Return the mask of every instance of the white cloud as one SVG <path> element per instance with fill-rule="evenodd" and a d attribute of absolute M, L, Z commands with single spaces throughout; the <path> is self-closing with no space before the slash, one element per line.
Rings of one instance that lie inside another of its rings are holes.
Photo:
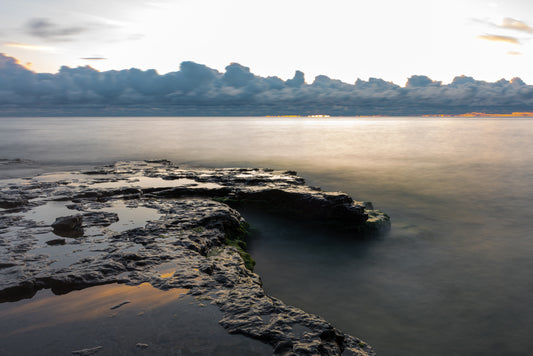
<path fill-rule="evenodd" d="M 529 33 L 533 33 L 533 28 L 526 24 L 525 22 L 511 18 L 508 17 L 503 19 L 502 23 L 499 27 L 506 29 L 508 29 Z"/>
<path fill-rule="evenodd" d="M 486 35 L 481 35 L 476 38 L 495 42 L 503 42 L 520 45 L 520 41 L 518 38 L 510 36 L 499 35 L 489 34 L 484 34 Z"/>
<path fill-rule="evenodd" d="M 26 50 L 37 51 L 51 51 L 55 49 L 52 47 L 45 46 L 41 46 L 29 44 L 20 43 L 12 42 L 8 42 L 3 44 L 4 46 L 9 47 L 22 49 Z"/>

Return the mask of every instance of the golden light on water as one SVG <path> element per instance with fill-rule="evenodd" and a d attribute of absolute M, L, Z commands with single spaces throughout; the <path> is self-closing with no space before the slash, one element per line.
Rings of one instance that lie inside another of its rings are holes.
<path fill-rule="evenodd" d="M 21 302 L 21 306 L 16 306 L 5 311 L 0 311 L 0 323 L 7 324 L 12 318 L 31 317 L 31 325 L 13 330 L 8 336 L 38 329 L 51 327 L 70 322 L 89 320 L 106 317 L 112 317 L 123 311 L 134 311 L 138 313 L 150 309 L 161 307 L 175 301 L 189 291 L 188 289 L 172 289 L 165 291 L 155 288 L 148 283 L 144 283 L 137 286 L 131 286 L 119 284 L 102 285 L 71 292 L 65 295 L 59 296 L 53 295 Z M 122 303 L 126 303 L 117 308 Z"/>
<path fill-rule="evenodd" d="M 173 271 L 169 272 L 163 273 L 159 276 L 162 278 L 166 279 L 172 277 L 175 273 L 175 271 Z"/>

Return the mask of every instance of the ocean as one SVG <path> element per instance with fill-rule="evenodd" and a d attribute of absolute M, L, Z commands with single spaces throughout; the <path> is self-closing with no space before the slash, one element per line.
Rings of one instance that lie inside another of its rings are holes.
<path fill-rule="evenodd" d="M 61 118 L 35 117 L 31 118 L 0 118 L 0 159 L 26 159 L 34 161 L 25 168 L 13 170 L 0 167 L 0 178 L 16 177 L 61 169 L 74 169 L 121 160 L 168 159 L 179 165 L 217 167 L 263 167 L 295 170 L 311 185 L 334 191 L 344 191 L 357 200 L 372 201 L 375 207 L 391 216 L 392 228 L 389 234 L 362 240 L 334 232 L 314 229 L 297 222 L 248 210 L 241 211 L 254 228 L 248 248 L 257 262 L 255 271 L 261 275 L 266 292 L 288 303 L 323 317 L 345 332 L 361 338 L 373 346 L 379 355 L 529 355 L 533 347 L 531 332 L 533 328 L 533 232 L 533 120 L 516 118 L 257 118 L 205 118 L 137 117 Z"/>

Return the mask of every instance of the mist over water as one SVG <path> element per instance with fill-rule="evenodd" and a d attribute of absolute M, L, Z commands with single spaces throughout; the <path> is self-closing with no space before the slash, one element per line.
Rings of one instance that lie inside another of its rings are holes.
<path fill-rule="evenodd" d="M 368 200 L 392 217 L 391 234 L 371 240 L 358 241 L 330 232 L 310 228 L 279 217 L 271 217 L 252 211 L 242 212 L 255 228 L 249 247 L 257 262 L 256 271 L 263 277 L 265 289 L 272 295 L 312 313 L 319 314 L 341 329 L 370 343 L 380 355 L 528 355 L 533 347 L 530 332 L 533 328 L 533 281 L 530 274 L 533 268 L 533 120 L 523 119 L 337 118 L 319 119 L 251 118 L 0 118 L 0 158 L 21 158 L 36 160 L 44 170 L 65 166 L 106 163 L 126 159 L 165 159 L 192 166 L 252 166 L 296 170 L 311 185 L 321 186 L 325 190 L 342 190 L 358 200 Z"/>

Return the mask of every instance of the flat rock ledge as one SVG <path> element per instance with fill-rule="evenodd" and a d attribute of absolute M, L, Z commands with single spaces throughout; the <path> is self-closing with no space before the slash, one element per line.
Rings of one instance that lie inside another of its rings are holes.
<path fill-rule="evenodd" d="M 158 161 L 120 162 L 89 171 L 40 176 L 0 184 L 0 302 L 13 301 L 32 297 L 39 289 L 48 288 L 58 294 L 101 284 L 118 283 L 136 285 L 147 282 L 158 289 L 185 288 L 191 296 L 204 303 L 208 300 L 222 311 L 223 317 L 220 323 L 228 332 L 245 335 L 271 345 L 276 355 L 375 355 L 373 349 L 358 338 L 345 334 L 318 316 L 309 314 L 264 293 L 260 276 L 252 272 L 253 263 L 244 250 L 243 238 L 247 224 L 234 207 L 250 205 L 316 223 L 352 230 L 355 238 L 367 238 L 390 229 L 390 218 L 367 202 L 356 202 L 344 193 L 324 192 L 309 186 L 294 172 L 263 169 L 182 169 L 165 160 Z M 129 208 L 153 209 L 160 217 L 145 222 L 144 226 L 117 232 L 110 228 L 118 221 L 118 215 L 110 211 L 120 203 Z M 73 213 L 55 216 L 50 221 L 35 221 L 31 212 L 48 205 L 67 209 Z M 69 264 L 61 263 L 61 248 L 76 243 L 76 259 Z M 51 224 L 56 221 L 62 221 L 60 239 Z M 69 235 L 69 225 L 74 232 Z"/>

